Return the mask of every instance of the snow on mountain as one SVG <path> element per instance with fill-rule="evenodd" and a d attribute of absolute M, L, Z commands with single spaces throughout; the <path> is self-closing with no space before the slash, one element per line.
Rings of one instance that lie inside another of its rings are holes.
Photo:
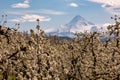
<path fill-rule="evenodd" d="M 82 17 L 79 15 L 78 15 L 74 17 L 69 23 L 62 26 L 62 30 L 61 29 L 60 27 L 60 31 L 63 31 L 64 33 L 64 31 L 67 32 L 73 32 L 71 33 L 81 32 L 90 31 L 91 27 L 96 26 L 94 24 L 86 20 Z"/>
<path fill-rule="evenodd" d="M 61 25 L 57 30 L 57 31 L 52 32 L 48 33 L 54 35 L 63 36 L 72 37 L 74 34 L 75 33 L 89 31 L 87 32 L 92 32 L 97 31 L 97 27 L 96 27 L 94 23 L 93 25 L 93 23 L 88 21 L 79 15 L 76 16 L 68 23 L 64 25 Z"/>
<path fill-rule="evenodd" d="M 47 33 L 58 32 L 58 29 L 52 28 L 48 28 L 50 29 L 46 29 L 45 32 Z"/>
<path fill-rule="evenodd" d="M 92 26 L 90 30 L 90 32 L 94 32 L 98 31 L 98 28 L 96 26 Z"/>

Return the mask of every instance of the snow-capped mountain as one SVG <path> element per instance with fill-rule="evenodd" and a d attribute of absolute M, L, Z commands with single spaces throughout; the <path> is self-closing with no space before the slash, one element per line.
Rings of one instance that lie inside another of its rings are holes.
<path fill-rule="evenodd" d="M 88 21 L 79 15 L 76 16 L 68 23 L 64 25 L 62 25 L 57 29 L 54 31 L 49 33 L 49 34 L 61 36 L 65 36 L 72 37 L 74 34 L 75 33 L 88 31 L 86 32 L 92 32 L 97 31 L 97 27 L 96 27 L 94 23 L 93 25 L 93 23 Z"/>

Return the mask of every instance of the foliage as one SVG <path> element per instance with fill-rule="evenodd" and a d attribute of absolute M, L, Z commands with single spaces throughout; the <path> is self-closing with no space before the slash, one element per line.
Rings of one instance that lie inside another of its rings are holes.
<path fill-rule="evenodd" d="M 29 34 L 24 32 L 19 32 L 18 30 L 9 28 L 4 26 L 4 25 L 0 26 L 0 79 L 5 80 L 119 80 L 120 78 L 120 53 L 119 46 L 120 48 L 119 42 L 120 38 L 119 33 L 120 22 L 119 21 L 115 19 L 116 21 L 115 25 L 112 25 L 108 26 L 109 33 L 110 37 L 107 41 L 103 42 L 100 40 L 100 36 L 104 36 L 104 34 L 96 32 L 90 33 L 77 33 L 75 39 L 69 40 L 64 39 L 64 40 L 59 39 L 59 37 L 55 36 L 47 36 L 41 28 L 39 24 L 39 19 L 37 19 L 38 24 L 36 25 L 37 32 L 31 29 Z M 116 38 L 112 40 L 111 36 L 112 34 L 116 34 Z"/>

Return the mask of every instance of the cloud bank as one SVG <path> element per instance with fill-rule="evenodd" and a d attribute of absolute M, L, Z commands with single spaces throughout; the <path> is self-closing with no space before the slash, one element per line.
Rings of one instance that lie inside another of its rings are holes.
<path fill-rule="evenodd" d="M 12 19 L 9 21 L 14 22 L 35 22 L 37 18 L 38 19 L 41 21 L 50 21 L 52 19 L 49 17 L 43 16 L 32 14 L 26 14 L 26 15 L 19 17 L 21 18 Z"/>
<path fill-rule="evenodd" d="M 101 6 L 113 14 L 120 14 L 120 0 L 87 0 L 89 1 L 98 3 L 103 4 Z"/>
<path fill-rule="evenodd" d="M 22 3 L 17 3 L 10 6 L 13 8 L 29 8 L 30 7 L 29 2 L 29 0 L 24 0 L 24 2 Z"/>
<path fill-rule="evenodd" d="M 28 10 L 14 11 L 7 11 L 8 14 L 21 15 L 23 15 L 27 13 L 28 14 L 45 14 L 58 15 L 63 15 L 68 13 L 60 11 L 55 10 L 43 9 L 39 9 L 37 10 Z"/>
<path fill-rule="evenodd" d="M 78 7 L 78 4 L 74 3 L 70 3 L 69 6 L 74 7 Z"/>

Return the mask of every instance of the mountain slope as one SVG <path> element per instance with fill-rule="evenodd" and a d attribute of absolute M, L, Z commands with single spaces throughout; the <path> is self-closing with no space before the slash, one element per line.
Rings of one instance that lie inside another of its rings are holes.
<path fill-rule="evenodd" d="M 97 27 L 96 27 L 94 23 L 93 25 L 93 23 L 88 21 L 79 15 L 76 16 L 68 23 L 64 25 L 61 25 L 60 28 L 57 29 L 57 33 L 56 31 L 50 33 L 54 34 L 52 35 L 65 36 L 69 36 L 70 37 L 74 35 L 74 33 L 82 32 L 89 31 L 87 32 L 92 32 L 97 31 Z"/>

